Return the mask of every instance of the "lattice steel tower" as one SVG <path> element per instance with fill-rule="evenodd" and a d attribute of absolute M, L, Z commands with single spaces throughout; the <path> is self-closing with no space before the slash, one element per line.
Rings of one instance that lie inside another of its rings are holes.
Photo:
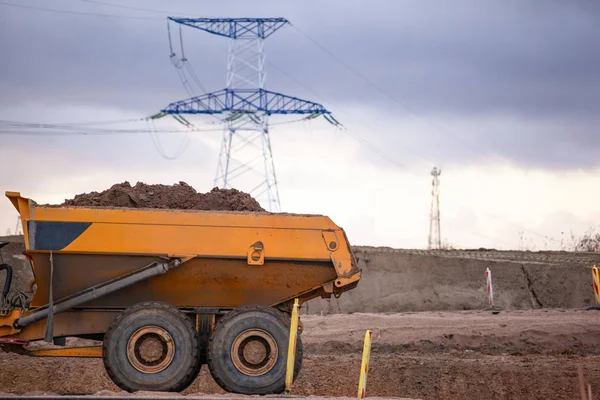
<path fill-rule="evenodd" d="M 269 117 L 273 114 L 308 114 L 312 116 L 330 114 L 322 105 L 312 102 L 270 91 L 264 89 L 266 76 L 265 63 L 264 40 L 289 22 L 283 18 L 168 18 L 171 21 L 229 39 L 229 48 L 227 62 L 226 87 L 219 91 L 208 93 L 168 105 L 162 112 L 169 114 L 223 114 L 224 129 L 214 185 L 223 188 L 230 188 L 234 186 L 249 192 L 266 208 L 271 211 L 280 211 L 280 201 L 269 132 Z"/>
<path fill-rule="evenodd" d="M 431 172 L 432 180 L 432 198 L 430 212 L 430 221 L 428 241 L 428 249 L 441 249 L 441 237 L 440 216 L 439 193 L 439 187 L 440 183 L 439 178 L 441 174 L 441 170 L 434 166 Z"/>

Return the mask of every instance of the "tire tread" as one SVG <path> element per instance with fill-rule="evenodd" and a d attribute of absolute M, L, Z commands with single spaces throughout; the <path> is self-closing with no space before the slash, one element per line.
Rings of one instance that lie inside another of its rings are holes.
<path fill-rule="evenodd" d="M 133 391 L 114 373 L 105 356 L 108 348 L 108 344 L 111 340 L 115 329 L 119 326 L 121 321 L 127 316 L 135 313 L 141 310 L 146 310 L 149 308 L 155 308 L 162 309 L 167 311 L 187 325 L 194 334 L 196 340 L 193 340 L 192 351 L 194 354 L 198 354 L 199 346 L 198 334 L 190 319 L 183 313 L 177 309 L 165 303 L 149 301 L 135 304 L 119 314 L 111 324 L 105 335 L 102 346 L 103 352 L 103 361 L 107 374 L 114 383 L 121 388 L 127 391 Z M 197 377 L 199 370 L 198 365 L 192 365 L 185 374 L 179 385 L 169 389 L 169 391 L 181 392 L 190 385 Z M 196 364 L 200 362 L 199 358 Z"/>
<path fill-rule="evenodd" d="M 284 323 L 288 327 L 291 323 L 291 318 L 286 314 L 270 306 L 258 305 L 246 305 L 235 308 L 218 321 L 214 328 L 215 331 L 229 320 L 243 313 L 253 311 L 259 311 L 266 312 L 274 316 Z M 235 392 L 235 389 L 230 386 L 219 377 L 212 368 L 213 356 L 209 350 L 208 355 L 208 366 L 213 379 L 221 388 L 230 393 Z M 297 376 L 302 366 L 303 350 L 302 342 L 298 336 L 298 345 L 296 349 L 296 354 L 294 366 L 294 381 Z M 209 342 L 209 348 L 212 348 L 212 344 L 214 339 L 214 335 L 211 335 Z"/>

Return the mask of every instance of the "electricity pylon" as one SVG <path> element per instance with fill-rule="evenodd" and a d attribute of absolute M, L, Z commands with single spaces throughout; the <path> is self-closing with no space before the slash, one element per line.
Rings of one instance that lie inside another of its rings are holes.
<path fill-rule="evenodd" d="M 224 129 L 214 185 L 223 188 L 235 187 L 250 192 L 268 211 L 280 211 L 281 209 L 269 130 L 269 116 L 276 114 L 307 114 L 311 117 L 331 114 L 320 104 L 264 89 L 266 78 L 264 40 L 289 22 L 285 18 L 178 18 L 168 17 L 171 21 L 229 39 L 229 46 L 225 89 L 208 93 L 170 104 L 161 111 L 167 114 L 223 114 Z"/>

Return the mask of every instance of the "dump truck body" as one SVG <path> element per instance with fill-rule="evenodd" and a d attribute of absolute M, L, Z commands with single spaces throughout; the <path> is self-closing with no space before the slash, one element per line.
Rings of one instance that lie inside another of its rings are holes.
<path fill-rule="evenodd" d="M 30 290 L 33 294 L 28 304 L 17 304 L 0 319 L 0 336 L 16 339 L 35 340 L 48 336 L 48 325 L 52 324 L 52 336 L 102 337 L 122 311 L 147 302 L 164 303 L 188 315 L 219 314 L 247 305 L 269 306 L 287 312 L 295 298 L 303 302 L 315 297 L 337 296 L 356 285 L 361 277 L 344 231 L 325 216 L 284 214 L 111 208 L 90 208 L 41 206 L 17 193 L 7 192 L 7 196 L 21 215 L 27 256 L 31 259 L 35 278 Z"/>

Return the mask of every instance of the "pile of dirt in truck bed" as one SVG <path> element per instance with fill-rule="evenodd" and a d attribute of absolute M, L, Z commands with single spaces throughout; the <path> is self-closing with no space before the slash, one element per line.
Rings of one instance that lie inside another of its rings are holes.
<path fill-rule="evenodd" d="M 105 191 L 88 193 L 76 195 L 73 199 L 66 200 L 61 206 L 100 207 L 156 208 L 163 209 L 237 211 L 247 211 L 256 212 L 265 211 L 255 199 L 250 195 L 235 189 L 224 189 L 214 188 L 208 193 L 199 193 L 192 187 L 183 181 L 173 185 L 164 185 L 160 184 L 152 185 L 139 182 L 132 186 L 128 181 L 114 185 Z"/>

